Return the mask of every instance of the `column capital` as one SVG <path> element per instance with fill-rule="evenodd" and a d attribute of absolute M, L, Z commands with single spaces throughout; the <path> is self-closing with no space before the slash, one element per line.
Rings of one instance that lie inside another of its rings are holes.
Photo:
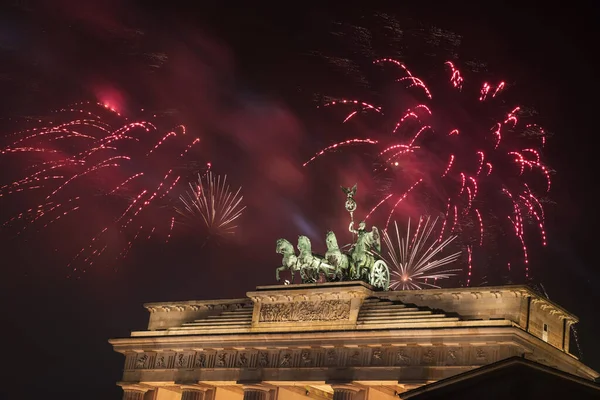
<path fill-rule="evenodd" d="M 244 391 L 244 400 L 267 400 L 271 391 L 273 387 L 272 386 L 259 383 L 253 383 L 247 382 L 249 383 L 242 383 L 242 387 Z"/>
<path fill-rule="evenodd" d="M 333 383 L 329 385 L 335 390 L 333 391 L 338 390 L 349 391 L 353 392 L 357 392 L 361 390 L 361 388 L 351 384 L 347 383 L 341 383 L 339 384 Z"/>
<path fill-rule="evenodd" d="M 151 387 L 139 383 L 127 382 L 118 382 L 117 385 L 121 387 L 124 391 L 133 391 L 140 392 L 144 393 L 151 389 Z"/>
<path fill-rule="evenodd" d="M 212 388 L 209 387 L 204 385 L 197 384 L 187 383 L 185 384 L 179 384 L 179 388 L 182 390 L 195 391 L 206 391 Z"/>
<path fill-rule="evenodd" d="M 333 400 L 350 400 L 354 399 L 356 393 L 358 393 L 361 389 L 361 388 L 348 384 L 338 384 L 334 383 L 329 385 L 334 389 Z"/>
<path fill-rule="evenodd" d="M 271 390 L 273 388 L 270 386 L 258 384 L 249 384 L 247 385 L 242 385 L 242 387 L 244 390 L 244 391 L 248 390 L 249 391 L 262 391 L 267 392 Z"/>
<path fill-rule="evenodd" d="M 134 383 L 120 382 L 116 384 L 121 387 L 123 391 L 123 395 L 122 400 L 143 400 L 144 396 L 147 391 L 151 389 L 149 386 L 143 385 L 138 384 L 140 383 Z"/>
<path fill-rule="evenodd" d="M 205 400 L 206 391 L 210 389 L 208 387 L 196 384 L 181 384 L 180 387 L 182 394 L 181 400 Z"/>

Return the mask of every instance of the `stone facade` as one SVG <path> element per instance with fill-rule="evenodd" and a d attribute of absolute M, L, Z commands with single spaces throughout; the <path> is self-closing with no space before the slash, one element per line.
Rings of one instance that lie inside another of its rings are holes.
<path fill-rule="evenodd" d="M 573 315 L 524 286 L 516 286 L 410 291 L 379 292 L 360 282 L 259 287 L 242 299 L 219 301 L 194 301 L 145 304 L 151 315 L 147 330 L 132 332 L 131 337 L 110 340 L 114 350 L 125 355 L 123 379 L 124 399 L 248 399 L 303 398 L 394 399 L 395 394 L 513 356 L 521 356 L 587 379 L 595 379 L 599 374 L 584 365 L 569 353 L 569 329 L 578 320 Z"/>

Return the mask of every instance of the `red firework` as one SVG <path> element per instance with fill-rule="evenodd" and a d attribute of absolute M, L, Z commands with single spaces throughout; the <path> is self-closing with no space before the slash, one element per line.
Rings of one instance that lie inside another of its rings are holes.
<path fill-rule="evenodd" d="M 403 206 L 419 209 L 419 213 L 440 214 L 445 216 L 439 235 L 439 241 L 446 234 L 457 234 L 466 250 L 466 285 L 472 284 L 472 268 L 477 250 L 502 237 L 508 226 L 520 248 L 525 277 L 529 277 L 529 261 L 526 237 L 527 225 L 534 227 L 545 246 L 544 208 L 539 193 L 549 192 L 551 185 L 551 171 L 542 161 L 541 151 L 546 141 L 546 132 L 536 124 L 520 122 L 530 116 L 518 106 L 505 108 L 506 101 L 501 97 L 507 88 L 505 82 L 473 84 L 465 79 L 453 62 L 446 62 L 447 78 L 439 81 L 437 90 L 430 89 L 423 79 L 416 77 L 402 62 L 387 58 L 374 61 L 375 65 L 382 68 L 388 64 L 395 69 L 397 88 L 389 106 L 382 106 L 358 100 L 337 100 L 324 105 L 344 108 L 350 112 L 342 120 L 345 125 L 361 116 L 368 118 L 371 113 L 378 121 L 380 135 L 368 138 L 356 137 L 333 144 L 320 151 L 303 165 L 314 163 L 320 157 L 342 147 L 357 145 L 371 146 L 377 158 L 375 170 L 382 194 L 366 217 L 366 219 L 388 207 L 383 219 L 386 230 L 393 216 Z M 395 109 L 406 110 L 398 114 Z"/>
<path fill-rule="evenodd" d="M 79 222 L 78 226 L 100 223 L 94 235 L 78 251 L 69 264 L 73 271 L 82 270 L 98 261 L 103 256 L 125 258 L 136 241 L 154 239 L 168 241 L 172 234 L 176 215 L 171 202 L 179 196 L 171 194 L 180 182 L 184 171 L 189 169 L 190 154 L 200 140 L 190 136 L 182 125 L 163 131 L 150 121 L 131 121 L 107 106 L 90 103 L 82 103 L 71 108 L 59 110 L 36 127 L 10 135 L 10 143 L 0 150 L 5 157 L 17 157 L 25 163 L 25 169 L 15 168 L 20 175 L 11 182 L 0 187 L 0 197 L 23 195 L 17 202 L 28 206 L 4 224 L 18 226 L 18 235 L 28 231 L 46 228 L 70 217 L 72 222 Z M 97 222 L 93 217 L 101 213 L 110 216 Z M 11 164 L 20 160 L 10 159 Z"/>

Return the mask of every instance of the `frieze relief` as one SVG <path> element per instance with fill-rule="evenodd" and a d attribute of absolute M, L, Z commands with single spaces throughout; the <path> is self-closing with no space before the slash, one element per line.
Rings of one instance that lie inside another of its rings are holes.
<path fill-rule="evenodd" d="M 311 356 L 311 352 L 308 350 L 303 350 L 301 353 L 301 366 L 306 367 L 310 367 L 312 364 L 313 360 Z"/>
<path fill-rule="evenodd" d="M 409 354 L 408 353 L 407 349 L 401 349 L 395 352 L 395 364 L 398 365 L 409 365 L 411 362 L 411 358 Z"/>
<path fill-rule="evenodd" d="M 422 361 L 423 364 L 430 365 L 434 363 L 435 362 L 436 354 L 432 348 L 428 348 L 423 350 Z"/>
<path fill-rule="evenodd" d="M 487 357 L 487 355 L 486 351 L 482 348 L 476 348 L 475 352 L 476 356 L 476 359 L 479 361 L 486 361 Z"/>
<path fill-rule="evenodd" d="M 356 366 L 362 364 L 361 359 L 361 352 L 358 350 L 352 350 L 348 358 L 348 362 L 350 366 Z"/>
<path fill-rule="evenodd" d="M 196 356 L 194 364 L 194 368 L 207 368 L 208 364 L 208 360 L 207 355 L 206 353 L 197 353 Z"/>
<path fill-rule="evenodd" d="M 339 366 L 338 355 L 337 351 L 334 349 L 328 349 L 325 354 L 326 364 L 326 366 Z"/>
<path fill-rule="evenodd" d="M 143 353 L 138 356 L 135 364 L 135 368 L 138 369 L 142 369 L 146 368 L 148 364 L 149 358 L 148 354 Z"/>
<path fill-rule="evenodd" d="M 279 367 L 286 368 L 292 367 L 293 366 L 292 361 L 292 353 L 289 351 L 285 351 L 281 353 L 280 358 Z"/>
<path fill-rule="evenodd" d="M 188 366 L 189 361 L 189 357 L 187 354 L 183 353 L 178 353 L 175 358 L 175 368 L 187 368 Z"/>
<path fill-rule="evenodd" d="M 229 356 L 230 356 L 228 353 L 224 352 L 219 352 L 221 353 L 217 353 L 216 364 L 215 362 L 215 367 L 222 368 L 228 367 Z"/>
<path fill-rule="evenodd" d="M 449 348 L 446 353 L 445 362 L 446 365 L 451 366 L 459 364 L 462 362 L 462 357 L 463 357 L 461 348 Z"/>
<path fill-rule="evenodd" d="M 371 365 L 376 366 L 383 365 L 384 363 L 384 353 L 382 349 L 376 349 L 372 351 L 371 358 Z"/>
<path fill-rule="evenodd" d="M 269 366 L 270 356 L 269 358 L 269 353 L 265 352 L 259 352 L 258 357 L 258 366 L 263 368 Z"/>
<path fill-rule="evenodd" d="M 375 348 L 324 348 L 269 350 L 255 350 L 249 349 L 233 350 L 185 352 L 149 352 L 128 356 L 127 369 L 133 370 L 154 369 L 182 369 L 191 368 L 198 369 L 241 368 L 320 368 L 343 367 L 376 367 L 441 366 L 484 365 L 513 354 L 500 354 L 498 348 L 493 346 L 464 347 L 432 346 L 413 346 L 387 347 Z"/>
<path fill-rule="evenodd" d="M 164 354 L 160 354 L 156 356 L 155 368 L 158 369 L 162 369 L 167 368 L 166 356 Z"/>
<path fill-rule="evenodd" d="M 242 368 L 247 368 L 249 365 L 249 359 L 250 355 L 248 353 L 244 352 L 240 352 L 238 355 L 237 362 L 237 367 Z"/>
<path fill-rule="evenodd" d="M 324 321 L 331 321 L 348 320 L 350 316 L 351 305 L 350 301 L 334 300 L 313 301 L 309 301 L 278 303 L 263 303 L 260 307 L 259 322 L 301 322 Z"/>

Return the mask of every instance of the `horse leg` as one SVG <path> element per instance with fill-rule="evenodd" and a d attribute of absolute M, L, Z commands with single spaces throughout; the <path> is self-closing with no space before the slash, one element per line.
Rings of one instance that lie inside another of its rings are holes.
<path fill-rule="evenodd" d="M 286 269 L 286 265 L 285 267 L 284 265 L 276 269 L 276 281 L 279 282 L 280 280 L 280 272 L 285 270 Z"/>

